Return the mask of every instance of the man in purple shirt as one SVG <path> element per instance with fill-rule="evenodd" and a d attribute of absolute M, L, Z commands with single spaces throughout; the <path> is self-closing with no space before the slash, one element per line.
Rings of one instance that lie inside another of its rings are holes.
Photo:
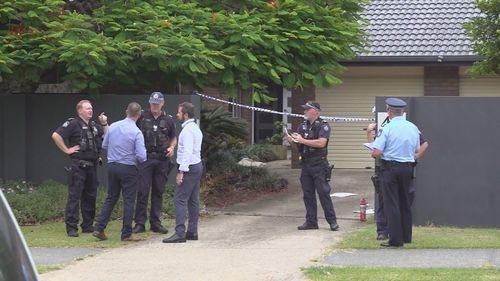
<path fill-rule="evenodd" d="M 122 241 L 138 241 L 142 239 L 132 235 L 132 224 L 135 198 L 138 186 L 138 171 L 137 164 L 146 161 L 146 152 L 143 134 L 135 124 L 141 115 L 141 106 L 137 103 L 133 102 L 128 105 L 126 112 L 127 118 L 112 124 L 104 138 L 103 148 L 107 149 L 108 167 L 108 194 L 94 231 L 93 236 L 101 240 L 108 240 L 104 232 L 111 215 L 112 211 L 122 191 L 124 204 L 123 211 L 123 224 L 121 238 Z"/>

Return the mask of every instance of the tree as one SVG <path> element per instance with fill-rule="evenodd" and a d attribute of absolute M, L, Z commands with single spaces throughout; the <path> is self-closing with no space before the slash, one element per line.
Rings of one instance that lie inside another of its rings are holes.
<path fill-rule="evenodd" d="M 475 52 L 483 57 L 484 59 L 475 63 L 472 71 L 476 74 L 486 74 L 491 73 L 500 74 L 500 0 L 476 0 L 476 4 L 480 11 L 481 15 L 473 19 L 470 23 L 466 24 L 466 28 L 471 36 Z"/>
<path fill-rule="evenodd" d="M 58 82 L 69 81 L 76 90 L 94 93 L 116 81 L 146 89 L 160 81 L 176 84 L 190 83 L 197 87 L 214 86 L 226 89 L 229 96 L 234 96 L 238 89 L 253 89 L 256 102 L 266 99 L 266 82 L 272 82 L 290 89 L 310 85 L 327 86 L 341 82 L 335 75 L 344 69 L 337 61 L 355 57 L 355 51 L 363 48 L 365 39 L 359 14 L 363 0 L 273 0 L 268 2 L 255 0 L 190 1 L 172 0 L 87 1 L 37 0 L 4 0 L 0 7 L 0 79 L 36 85 L 51 80 Z"/>

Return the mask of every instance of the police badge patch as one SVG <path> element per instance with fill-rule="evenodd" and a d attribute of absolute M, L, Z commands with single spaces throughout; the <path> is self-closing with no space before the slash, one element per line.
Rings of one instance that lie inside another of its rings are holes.
<path fill-rule="evenodd" d="M 62 126 L 63 127 L 67 127 L 69 125 L 69 121 L 67 121 L 63 123 Z"/>
<path fill-rule="evenodd" d="M 330 130 L 329 129 L 327 125 L 325 125 L 323 129 L 326 131 Z"/>
<path fill-rule="evenodd" d="M 381 130 L 380 128 L 377 134 L 377 137 L 381 136 L 382 132 L 382 128 Z"/>

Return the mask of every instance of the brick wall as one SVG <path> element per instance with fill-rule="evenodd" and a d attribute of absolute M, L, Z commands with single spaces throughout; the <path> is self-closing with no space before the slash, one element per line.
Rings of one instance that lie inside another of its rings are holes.
<path fill-rule="evenodd" d="M 459 66 L 425 66 L 424 69 L 424 96 L 459 96 Z"/>

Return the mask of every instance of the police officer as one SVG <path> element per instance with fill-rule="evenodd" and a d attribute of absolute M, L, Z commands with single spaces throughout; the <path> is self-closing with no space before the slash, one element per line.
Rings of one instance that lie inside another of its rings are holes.
<path fill-rule="evenodd" d="M 403 100 L 396 98 L 386 98 L 387 110 L 390 122 L 378 131 L 377 137 L 373 144 L 372 156 L 376 158 L 380 158 L 380 186 L 384 203 L 384 210 L 389 231 L 389 241 L 381 244 L 381 246 L 390 247 L 401 247 L 406 243 L 410 243 L 412 238 L 412 218 L 410 200 L 410 187 L 412 180 L 415 161 L 415 154 L 420 146 L 419 139 L 420 131 L 414 124 L 406 120 L 403 115 L 406 104 Z"/>
<path fill-rule="evenodd" d="M 377 236 L 376 240 L 385 240 L 389 239 L 389 236 L 387 224 L 384 211 L 384 203 L 381 190 L 380 192 L 380 180 L 381 176 L 380 167 L 380 159 L 375 159 L 375 174 L 371 178 L 375 188 L 375 216 Z M 420 158 L 428 147 L 428 142 L 421 133 L 419 136 L 420 147 L 415 154 L 415 159 Z M 366 127 L 367 133 L 367 138 L 368 142 L 374 142 L 374 137 L 372 133 L 376 131 L 377 124 L 371 123 Z M 410 207 L 414 199 L 415 190 L 414 187 L 413 180 L 410 189 Z M 388 118 L 386 121 L 382 123 L 382 127 L 388 122 Z"/>
<path fill-rule="evenodd" d="M 338 230 L 339 226 L 337 223 L 336 216 L 330 194 L 331 189 L 328 182 L 331 174 L 331 169 L 327 160 L 327 149 L 330 133 L 330 126 L 326 121 L 320 118 L 320 104 L 313 101 L 309 101 L 303 105 L 305 121 L 299 126 L 297 133 L 293 133 L 289 139 L 290 143 L 294 142 L 298 144 L 298 149 L 300 154 L 302 167 L 300 180 L 303 192 L 303 198 L 306 210 L 306 222 L 297 228 L 300 230 L 318 229 L 316 193 L 317 192 L 327 221 L 332 231 Z"/>
<path fill-rule="evenodd" d="M 66 167 L 68 174 L 68 195 L 65 216 L 66 230 L 69 237 L 78 237 L 78 232 L 79 210 L 81 207 L 82 219 L 81 228 L 83 233 L 91 233 L 95 230 L 93 226 L 95 215 L 95 206 L 98 182 L 96 166 L 100 157 L 102 141 L 103 136 L 108 129 L 107 116 L 102 113 L 98 116 L 99 122 L 92 121 L 93 111 L 91 102 L 87 100 L 82 100 L 77 103 L 76 110 L 79 116 L 69 119 L 53 132 L 52 139 L 60 150 L 69 155 L 72 163 Z"/>
<path fill-rule="evenodd" d="M 151 205 L 149 218 L 151 230 L 157 232 L 164 234 L 169 231 L 161 225 L 160 216 L 162 210 L 163 196 L 168 174 L 173 167 L 170 159 L 173 155 L 177 141 L 175 127 L 175 122 L 172 116 L 165 113 L 162 109 L 164 102 L 164 97 L 162 93 L 158 92 L 153 92 L 149 98 L 150 109 L 143 113 L 137 123 L 144 136 L 147 153 L 147 160 L 139 165 L 140 185 L 137 195 L 137 199 L 135 213 L 135 225 L 133 229 L 133 233 L 138 233 L 145 232 L 145 223 L 147 219 L 147 211 L 149 194 L 151 190 Z"/>

